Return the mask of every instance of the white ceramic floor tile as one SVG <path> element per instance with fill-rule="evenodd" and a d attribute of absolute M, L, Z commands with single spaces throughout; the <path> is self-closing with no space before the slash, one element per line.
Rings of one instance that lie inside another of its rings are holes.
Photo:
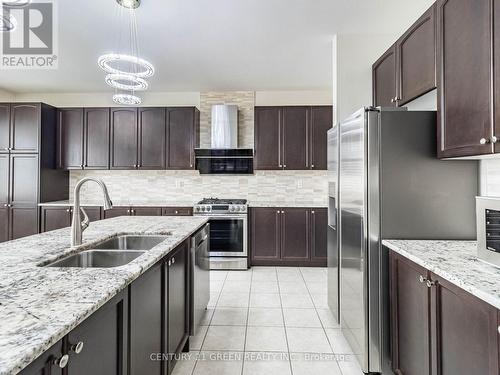
<path fill-rule="evenodd" d="M 252 281 L 255 282 L 275 282 L 277 281 L 277 277 L 275 272 L 269 271 L 265 272 L 261 271 L 263 272 L 254 272 L 252 277 Z"/>
<path fill-rule="evenodd" d="M 340 326 L 330 309 L 317 309 L 318 314 L 320 318 L 322 324 L 324 328 L 339 328 Z"/>
<path fill-rule="evenodd" d="M 224 271 L 212 270 L 214 271 L 210 271 L 210 280 L 225 280 L 226 277 L 228 273 L 228 271 Z"/>
<path fill-rule="evenodd" d="M 277 276 L 279 282 L 304 282 L 302 275 L 299 273 L 293 274 L 295 273 L 289 274 L 291 273 L 287 273 L 279 274 L 279 272 Z"/>
<path fill-rule="evenodd" d="M 338 363 L 342 373 L 342 375 L 365 375 L 362 371 L 357 360 L 355 356 L 351 355 L 349 356 L 342 356 L 338 359 Z"/>
<path fill-rule="evenodd" d="M 233 326 L 231 325 L 240 326 L 245 326 L 247 323 L 247 318 L 248 308 L 234 308 L 216 307 L 211 323 L 211 325 L 220 325 Z"/>
<path fill-rule="evenodd" d="M 290 355 L 291 359 L 292 370 L 294 375 L 342 375 L 339 367 L 336 361 L 336 357 L 332 354 L 308 353 L 293 353 Z"/>
<path fill-rule="evenodd" d="M 284 326 L 282 311 L 280 308 L 250 308 L 248 318 L 248 326 Z"/>
<path fill-rule="evenodd" d="M 324 309 L 329 308 L 328 303 L 328 298 L 327 294 L 317 294 L 311 293 L 311 297 L 316 308 L 320 309 Z"/>
<path fill-rule="evenodd" d="M 289 294 L 281 293 L 282 308 L 297 308 L 314 309 L 314 306 L 312 300 L 308 294 Z"/>
<path fill-rule="evenodd" d="M 262 353 L 245 353 L 245 357 L 243 367 L 243 375 L 265 375 L 269 374 L 276 375 L 291 375 L 291 368 L 288 353 L 279 353 L 266 352 Z"/>
<path fill-rule="evenodd" d="M 251 294 L 250 297 L 250 307 L 262 307 L 279 308 L 281 307 L 281 303 L 280 296 L 279 294 Z"/>
<path fill-rule="evenodd" d="M 291 328 L 287 327 L 286 330 L 287 338 L 290 352 L 305 353 L 311 352 L 316 353 L 332 353 L 332 351 L 323 328 Z"/>
<path fill-rule="evenodd" d="M 220 292 L 222 289 L 225 282 L 224 280 L 211 280 L 210 283 L 210 292 Z"/>
<path fill-rule="evenodd" d="M 241 308 L 248 307 L 249 299 L 249 293 L 235 293 L 225 292 L 220 295 L 217 305 L 217 307 L 239 307 Z"/>
<path fill-rule="evenodd" d="M 198 360 L 197 360 L 193 375 L 241 375 L 243 362 L 243 353 L 219 352 L 201 352 Z"/>
<path fill-rule="evenodd" d="M 315 309 L 285 309 L 284 307 L 283 311 L 285 324 L 286 327 L 315 327 L 319 328 L 322 327 L 318 316 Z"/>
<path fill-rule="evenodd" d="M 317 294 L 326 294 L 328 293 L 327 286 L 327 282 L 310 282 L 306 281 L 306 286 L 310 293 Z"/>
<path fill-rule="evenodd" d="M 242 326 L 210 326 L 202 346 L 202 351 L 215 351 L 219 350 L 236 351 L 243 351 L 245 342 L 245 335 L 246 327 Z"/>
<path fill-rule="evenodd" d="M 218 301 L 220 294 L 220 292 L 211 292 L 210 295 L 210 299 L 208 305 L 208 307 L 215 307 Z"/>
<path fill-rule="evenodd" d="M 309 293 L 304 282 L 300 281 L 301 282 L 279 282 L 280 293 L 285 294 L 309 294 Z"/>
<path fill-rule="evenodd" d="M 189 345 L 191 350 L 200 350 L 202 346 L 204 340 L 208 329 L 208 326 L 199 326 L 197 331 L 195 335 L 190 337 L 190 340 Z"/>
<path fill-rule="evenodd" d="M 250 292 L 250 280 L 226 280 L 224 284 L 224 286 L 222 290 L 223 293 L 228 292 L 246 293 Z"/>
<path fill-rule="evenodd" d="M 285 329 L 282 327 L 257 327 L 249 326 L 247 329 L 245 351 L 270 351 L 287 352 L 288 350 L 285 333 Z"/>
<path fill-rule="evenodd" d="M 191 375 L 193 371 L 198 355 L 198 351 L 191 351 L 188 353 L 182 353 L 182 358 L 178 359 L 175 365 L 172 375 Z"/>
<path fill-rule="evenodd" d="M 215 308 L 213 307 L 207 307 L 207 308 L 200 322 L 200 325 L 209 325 L 213 316 L 213 315 Z"/>
<path fill-rule="evenodd" d="M 327 329 L 325 330 L 333 350 L 335 354 L 352 354 L 353 350 L 352 349 L 348 342 L 343 335 L 341 329 Z"/>
<path fill-rule="evenodd" d="M 227 278 L 225 278 L 229 281 L 236 280 L 245 280 L 250 281 L 252 277 L 252 271 L 248 270 L 246 271 L 228 271 Z"/>
<path fill-rule="evenodd" d="M 251 293 L 279 293 L 278 284 L 276 281 L 262 282 L 257 281 L 253 281 L 251 287 Z"/>

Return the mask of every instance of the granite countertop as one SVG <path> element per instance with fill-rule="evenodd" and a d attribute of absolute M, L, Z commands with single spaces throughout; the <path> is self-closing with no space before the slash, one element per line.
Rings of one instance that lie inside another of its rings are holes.
<path fill-rule="evenodd" d="M 115 207 L 131 206 L 160 207 L 192 207 L 202 199 L 190 200 L 182 200 L 168 201 L 159 199 L 157 200 L 125 200 L 127 201 L 112 200 Z M 248 203 L 249 207 L 299 207 L 324 208 L 328 207 L 327 202 L 297 201 L 258 201 L 250 200 Z M 73 200 L 61 200 L 59 201 L 40 203 L 39 206 L 60 206 L 64 207 L 73 205 Z M 103 201 L 94 201 L 92 202 L 81 202 L 81 206 L 103 206 Z"/>
<path fill-rule="evenodd" d="M 156 199 L 158 200 L 116 200 L 112 199 L 113 205 L 116 207 L 125 207 L 130 206 L 141 207 L 191 207 L 199 201 L 197 200 L 179 200 L 171 201 Z M 58 201 L 53 201 L 49 202 L 39 203 L 39 206 L 60 206 L 62 207 L 73 206 L 73 200 L 60 200 Z M 86 207 L 84 206 L 93 207 L 91 206 L 101 207 L 104 205 L 102 200 L 97 201 L 82 201 L 80 206 Z"/>
<path fill-rule="evenodd" d="M 0 375 L 15 374 L 25 367 L 108 301 L 207 222 L 207 218 L 201 217 L 118 217 L 91 223 L 89 227 L 83 234 L 83 245 L 74 249 L 70 249 L 70 228 L 52 231 L 0 244 L 0 342 Z M 91 248 L 93 244 L 118 234 L 124 233 L 141 234 L 168 234 L 166 240 L 126 265 L 113 268 L 64 268 L 40 267 L 39 265 L 85 249 Z"/>
<path fill-rule="evenodd" d="M 477 259 L 477 241 L 442 241 L 420 240 L 384 240 L 383 244 L 394 251 L 427 269 L 439 276 L 481 299 L 500 310 L 500 268 Z"/>

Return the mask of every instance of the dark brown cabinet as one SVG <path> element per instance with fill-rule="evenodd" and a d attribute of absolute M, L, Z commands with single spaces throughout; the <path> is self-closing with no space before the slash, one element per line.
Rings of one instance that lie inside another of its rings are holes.
<path fill-rule="evenodd" d="M 332 127 L 333 108 L 329 106 L 289 106 L 285 107 L 255 107 L 255 169 L 260 170 L 276 170 L 283 169 L 292 170 L 327 169 L 327 130 Z"/>
<path fill-rule="evenodd" d="M 20 373 L 23 375 L 62 375 L 63 371 L 55 362 L 59 361 L 63 355 L 63 340 L 60 340 L 40 356 Z M 66 357 L 70 358 L 67 354 Z"/>
<path fill-rule="evenodd" d="M 310 168 L 316 170 L 327 170 L 327 132 L 333 125 L 333 110 L 332 106 L 316 106 L 311 108 L 310 117 L 311 115 L 310 128 L 310 157 L 309 155 Z"/>
<path fill-rule="evenodd" d="M 402 37 L 383 54 L 372 66 L 373 102 L 375 106 L 401 106 L 436 88 L 436 27 L 435 16 L 436 8 L 434 4 L 404 33 Z"/>
<path fill-rule="evenodd" d="M 162 216 L 162 207 L 133 207 L 114 207 L 109 210 L 104 210 L 103 213 L 104 219 L 106 219 L 121 216 Z"/>
<path fill-rule="evenodd" d="M 321 264 L 326 264 L 327 258 L 327 239 L 328 217 L 328 209 L 324 208 L 312 208 L 311 211 L 310 217 L 311 237 L 310 241 L 311 253 L 311 261 L 315 262 L 319 262 Z"/>
<path fill-rule="evenodd" d="M 397 85 L 396 81 L 397 69 L 396 48 L 394 44 L 373 64 L 372 71 L 373 95 L 373 102 L 375 106 L 380 106 L 387 107 L 396 105 L 395 99 L 397 96 Z"/>
<path fill-rule="evenodd" d="M 438 43 L 438 157 L 450 157 L 476 155 L 492 153 L 494 149 L 492 140 L 494 135 L 492 92 L 492 44 L 493 40 L 492 31 L 492 1 L 438 0 L 437 5 Z"/>
<path fill-rule="evenodd" d="M 154 266 L 130 285 L 130 296 L 129 300 L 130 306 L 130 326 L 129 375 L 136 375 L 148 374 L 153 375 L 161 375 L 162 361 L 152 360 L 150 355 L 162 352 L 162 330 L 161 330 L 163 319 L 162 315 L 163 309 L 164 299 L 162 295 L 162 265 L 161 263 Z"/>
<path fill-rule="evenodd" d="M 110 112 L 109 108 L 86 108 L 84 111 L 84 131 L 83 142 L 84 158 L 83 169 L 109 169 L 110 141 Z"/>
<path fill-rule="evenodd" d="M 68 375 L 92 375 L 127 374 L 128 332 L 128 291 L 123 291 L 112 299 L 73 330 L 67 336 L 66 351 L 70 356 L 67 367 Z M 76 347 L 79 343 L 84 344 L 81 352 L 77 353 Z"/>
<path fill-rule="evenodd" d="M 110 155 L 110 169 L 136 169 L 138 166 L 138 129 L 137 108 L 111 108 L 111 132 Z"/>
<path fill-rule="evenodd" d="M 166 116 L 164 108 L 140 108 L 139 113 L 139 169 L 166 169 Z"/>
<path fill-rule="evenodd" d="M 167 329 L 166 335 L 167 351 L 169 355 L 168 374 L 172 372 L 175 361 L 174 355 L 183 351 L 185 346 L 188 342 L 189 333 L 188 326 L 188 312 L 187 308 L 188 298 L 188 286 L 187 282 L 189 241 L 186 241 L 177 247 L 165 263 L 165 267 L 166 283 L 165 290 L 167 290 L 167 304 L 165 325 Z"/>
<path fill-rule="evenodd" d="M 396 374 L 421 375 L 437 374 L 448 375 L 463 375 L 476 374 L 495 375 L 499 373 L 498 311 L 492 306 L 402 256 L 390 251 L 390 299 L 392 346 L 392 359 L 393 369 Z"/>
<path fill-rule="evenodd" d="M 162 215 L 165 216 L 192 216 L 193 214 L 193 207 L 164 207 L 162 210 Z"/>
<path fill-rule="evenodd" d="M 73 213 L 73 207 L 47 206 L 43 206 L 41 209 L 41 232 L 44 232 L 63 228 L 71 226 Z M 101 220 L 101 207 L 82 207 L 89 218 L 90 222 Z"/>
<path fill-rule="evenodd" d="M 430 300 L 430 291 L 426 284 L 428 273 L 425 269 L 406 259 L 391 252 L 390 261 L 390 278 L 391 314 L 392 364 L 395 374 L 422 375 L 430 375 L 431 358 L 430 353 L 430 322 L 429 318 Z"/>
<path fill-rule="evenodd" d="M 199 146 L 199 111 L 193 107 L 180 107 L 178 108 L 167 108 L 166 116 L 167 136 L 166 134 L 167 146 L 167 158 L 166 156 L 167 169 L 194 169 L 194 149 Z"/>
<path fill-rule="evenodd" d="M 11 104 L 10 113 L 11 118 L 10 125 L 10 145 L 11 151 L 18 152 L 36 153 L 39 151 L 41 114 L 39 104 L 24 103 L 22 104 Z"/>
<path fill-rule="evenodd" d="M 63 109 L 59 109 L 57 114 L 58 118 L 57 129 L 58 144 L 57 157 L 58 168 L 63 169 L 83 169 L 83 139 L 84 135 L 83 126 L 83 109 L 79 108 L 65 108 Z"/>
<path fill-rule="evenodd" d="M 315 213 L 318 209 L 304 208 L 251 208 L 250 215 L 250 231 L 251 265 L 257 265 L 322 266 L 326 265 L 326 235 L 327 227 L 326 209 L 319 209 L 319 214 Z"/>
<path fill-rule="evenodd" d="M 10 144 L 10 104 L 6 103 L 0 103 L 0 153 L 9 152 Z"/>

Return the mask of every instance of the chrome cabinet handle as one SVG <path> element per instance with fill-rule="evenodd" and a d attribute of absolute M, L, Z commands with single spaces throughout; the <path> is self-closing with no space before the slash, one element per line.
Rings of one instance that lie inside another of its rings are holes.
<path fill-rule="evenodd" d="M 484 145 L 490 142 L 490 140 L 485 138 L 481 138 L 480 140 L 480 144 L 483 145 Z"/>
<path fill-rule="evenodd" d="M 178 214 L 178 211 L 176 209 L 175 214 Z"/>
<path fill-rule="evenodd" d="M 172 263 L 171 264 L 171 260 L 168 261 L 168 266 L 170 267 Z"/>
<path fill-rule="evenodd" d="M 8 207 L 8 204 L 5 204 L 2 206 L 7 207 Z"/>
<path fill-rule="evenodd" d="M 280 210 L 277 210 L 278 215 L 280 212 Z"/>
<path fill-rule="evenodd" d="M 311 168 L 315 168 L 314 164 L 311 164 Z"/>
<path fill-rule="evenodd" d="M 283 168 L 286 168 L 287 167 L 285 163 L 283 166 Z"/>
<path fill-rule="evenodd" d="M 282 211 L 281 210 L 281 214 L 284 214 L 286 212 Z"/>
<path fill-rule="evenodd" d="M 130 213 L 130 209 L 127 209 L 127 213 Z"/>
<path fill-rule="evenodd" d="M 391 98 L 391 103 L 394 103 L 395 101 L 395 99 L 393 98 Z"/>
<path fill-rule="evenodd" d="M 419 275 L 419 281 L 420 283 L 424 283 L 428 280 L 426 278 L 421 275 Z"/>
<path fill-rule="evenodd" d="M 500 326 L 498 326 L 497 331 L 498 329 L 498 333 L 500 333 Z"/>
<path fill-rule="evenodd" d="M 426 284 L 428 288 L 430 288 L 435 285 L 435 282 L 430 280 L 426 280 Z"/>
<path fill-rule="evenodd" d="M 70 350 L 77 354 L 80 354 L 82 351 L 84 346 L 84 342 L 83 341 L 79 341 L 77 344 L 71 345 Z"/>
<path fill-rule="evenodd" d="M 176 263 L 175 262 L 175 258 L 172 258 L 172 264 Z"/>
<path fill-rule="evenodd" d="M 69 355 L 67 354 L 65 354 L 59 358 L 57 358 L 53 360 L 53 364 L 57 366 L 62 369 L 66 367 L 69 361 Z"/>
<path fill-rule="evenodd" d="M 491 143 L 495 144 L 495 142 L 496 144 L 498 140 L 496 136 L 493 135 L 491 138 Z"/>

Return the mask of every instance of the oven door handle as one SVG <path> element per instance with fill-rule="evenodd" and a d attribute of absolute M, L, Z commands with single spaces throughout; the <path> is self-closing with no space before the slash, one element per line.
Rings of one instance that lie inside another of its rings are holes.
<path fill-rule="evenodd" d="M 247 216 L 245 215 L 225 215 L 215 216 L 211 216 L 199 215 L 206 217 L 211 220 L 219 220 L 236 219 L 244 221 L 242 220 L 247 220 Z"/>

